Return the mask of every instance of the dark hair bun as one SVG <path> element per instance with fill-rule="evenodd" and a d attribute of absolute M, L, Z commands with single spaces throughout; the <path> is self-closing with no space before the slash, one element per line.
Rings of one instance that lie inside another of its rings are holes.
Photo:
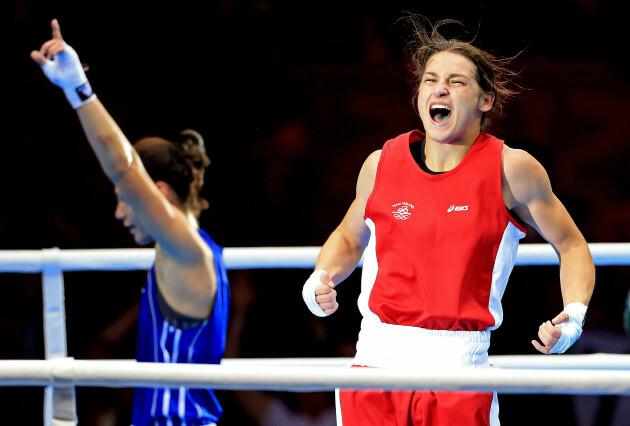
<path fill-rule="evenodd" d="M 205 171 L 210 162 L 205 150 L 205 145 L 203 139 L 199 133 L 191 129 L 182 130 L 172 141 L 156 136 L 150 136 L 142 138 L 136 142 L 134 146 L 147 172 L 154 181 L 164 181 L 171 186 L 184 205 L 198 217 L 201 211 L 208 207 L 208 202 L 200 196 L 204 183 Z"/>
<path fill-rule="evenodd" d="M 209 166 L 210 160 L 206 152 L 204 140 L 200 133 L 192 129 L 185 129 L 179 133 L 179 137 L 175 142 L 179 144 L 193 159 L 194 166 L 198 169 L 204 169 Z"/>

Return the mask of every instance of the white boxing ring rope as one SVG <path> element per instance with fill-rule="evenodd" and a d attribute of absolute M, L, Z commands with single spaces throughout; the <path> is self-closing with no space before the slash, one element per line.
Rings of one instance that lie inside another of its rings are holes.
<path fill-rule="evenodd" d="M 0 272 L 42 273 L 44 308 L 44 332 L 46 360 L 16 360 L 0 361 L 0 386 L 46 386 L 44 421 L 46 425 L 73 425 L 77 423 L 74 392 L 75 386 L 125 387 L 150 386 L 166 386 L 211 387 L 217 389 L 313 391 L 332 390 L 336 388 L 427 389 L 494 391 L 501 393 L 630 394 L 630 355 L 599 354 L 595 355 L 531 356 L 490 356 L 490 362 L 501 368 L 491 369 L 432 370 L 414 372 L 393 370 L 342 368 L 351 360 L 344 358 L 270 359 L 266 360 L 226 359 L 219 365 L 154 364 L 123 360 L 96 361 L 67 358 L 63 277 L 63 271 L 116 270 L 146 270 L 151 266 L 156 252 L 152 249 L 61 250 L 54 248 L 41 250 L 0 251 Z M 224 248 L 224 258 L 228 269 L 313 268 L 321 247 L 260 247 L 256 248 Z M 599 266 L 630 265 L 630 243 L 590 243 L 590 248 L 595 264 Z M 515 265 L 553 265 L 558 263 L 557 255 L 549 244 L 521 244 L 518 251 Z"/>
<path fill-rule="evenodd" d="M 522 394 L 531 393 L 558 394 L 613 394 L 630 395 L 630 370 L 598 370 L 553 369 L 537 370 L 542 374 L 533 374 L 531 369 L 486 369 L 464 368 L 414 370 L 392 369 L 355 369 L 335 367 L 324 367 L 266 366 L 230 364 L 220 365 L 140 363 L 133 361 L 99 361 L 60 359 L 58 360 L 0 361 L 0 383 L 4 386 L 54 386 L 60 388 L 75 386 L 124 387 L 151 387 L 155 386 L 201 388 L 206 387 L 225 390 L 262 390 L 302 392 L 331 391 L 337 388 L 366 389 L 434 389 L 466 391 L 471 390 L 491 392 Z"/>
<path fill-rule="evenodd" d="M 111 270 L 135 270 L 148 269 L 152 264 L 155 253 L 154 249 L 133 248 L 131 249 L 95 249 L 83 250 L 79 249 L 61 250 L 56 249 L 0 251 L 0 272 L 15 272 L 30 273 L 41 272 L 51 265 L 64 271 Z M 266 247 L 224 248 L 224 258 L 228 269 L 307 268 L 313 267 L 321 247 Z M 599 266 L 630 265 L 630 243 L 591 243 L 589 245 L 595 264 Z M 558 264 L 558 258 L 552 247 L 547 244 L 521 244 L 518 249 L 515 266 L 552 265 Z"/>
<path fill-rule="evenodd" d="M 504 369 L 515 369 L 586 370 L 630 370 L 630 356 L 622 354 L 615 354 L 599 353 L 597 354 L 552 356 L 528 355 L 497 355 L 488 357 L 491 365 Z M 308 358 L 224 358 L 221 364 L 229 366 L 252 367 L 344 367 L 352 363 L 352 358 L 341 357 L 327 358 Z"/>

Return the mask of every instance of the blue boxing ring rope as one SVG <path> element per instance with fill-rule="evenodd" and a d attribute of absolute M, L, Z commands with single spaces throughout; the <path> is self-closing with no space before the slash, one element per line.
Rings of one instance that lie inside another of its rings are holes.
<path fill-rule="evenodd" d="M 44 425 L 77 425 L 75 386 L 129 387 L 144 386 L 166 386 L 211 387 L 216 389 L 269 390 L 302 392 L 332 390 L 336 388 L 429 389 L 493 391 L 501 393 L 630 394 L 630 356 L 607 354 L 583 355 L 564 355 L 560 357 L 528 356 L 491 356 L 490 361 L 501 369 L 466 369 L 451 371 L 436 370 L 417 372 L 371 369 L 351 369 L 343 368 L 350 360 L 345 358 L 267 359 L 226 359 L 219 365 L 151 364 L 125 360 L 90 361 L 69 359 L 67 351 L 63 272 L 68 271 L 107 271 L 148 270 L 156 254 L 153 249 L 120 249 L 65 250 L 53 249 L 0 251 L 0 273 L 42 273 L 45 360 L 14 360 L 0 361 L 0 386 L 45 386 L 44 409 Z M 228 269 L 313 269 L 320 247 L 258 247 L 254 248 L 225 248 L 224 257 Z M 589 246 L 596 266 L 630 265 L 630 243 L 591 243 Z M 549 244 L 520 244 L 515 265 L 553 265 L 558 263 L 557 255 Z M 533 370 L 544 370 L 544 374 L 533 374 Z"/>

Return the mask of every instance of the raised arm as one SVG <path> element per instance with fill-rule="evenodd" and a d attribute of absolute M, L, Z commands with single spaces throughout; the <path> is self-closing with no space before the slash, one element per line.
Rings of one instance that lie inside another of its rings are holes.
<path fill-rule="evenodd" d="M 350 275 L 359 262 L 370 237 L 370 232 L 363 218 L 365 212 L 366 204 L 374 186 L 376 172 L 381 150 L 372 153 L 365 161 L 360 171 L 356 187 L 356 196 L 339 226 L 332 233 L 322 247 L 317 259 L 315 271 L 303 286 L 303 297 L 308 307 L 315 315 L 322 316 L 330 315 L 338 309 L 334 287 Z"/>
<path fill-rule="evenodd" d="M 51 24 L 53 38 L 43 44 L 39 51 L 33 51 L 30 56 L 42 69 L 51 82 L 63 89 L 72 106 L 76 111 L 86 136 L 104 172 L 116 187 L 120 195 L 131 207 L 142 222 L 144 228 L 168 255 L 185 264 L 199 262 L 203 254 L 205 245 L 184 213 L 170 203 L 146 172 L 136 152 L 117 124 L 92 91 L 76 52 L 64 42 L 58 22 L 54 19 Z"/>
<path fill-rule="evenodd" d="M 194 264 L 202 261 L 206 246 L 188 217 L 167 198 L 169 191 L 168 187 L 159 188 L 145 170 L 137 153 L 100 101 L 96 100 L 78 108 L 77 113 L 85 134 L 105 173 L 116 187 L 119 195 L 133 210 L 145 229 L 167 255 L 182 264 Z"/>
<path fill-rule="evenodd" d="M 180 201 L 170 186 L 164 182 L 154 182 L 146 171 L 137 153 L 112 117 L 93 93 L 76 52 L 63 41 L 57 20 L 52 20 L 52 38 L 43 44 L 40 50 L 31 52 L 31 57 L 42 69 L 47 78 L 54 84 L 63 89 L 68 100 L 77 113 L 85 134 L 104 172 L 116 187 L 119 200 L 116 215 L 123 205 L 133 211 L 133 226 L 136 230 L 139 223 L 142 229 L 141 238 L 135 233 L 136 241 L 141 244 L 156 241 L 156 260 L 155 265 L 158 285 L 162 294 L 168 303 L 175 311 L 192 317 L 201 318 L 207 317 L 211 311 L 216 291 L 217 280 L 212 251 L 199 235 L 196 222 L 174 204 Z"/>
<path fill-rule="evenodd" d="M 506 206 L 516 212 L 519 217 L 537 230 L 542 237 L 551 244 L 559 257 L 561 290 L 565 309 L 553 319 L 542 324 L 539 328 L 539 337 L 542 343 L 531 341 L 535 348 L 543 353 L 562 353 L 575 342 L 581 333 L 586 309 L 594 289 L 595 279 L 595 270 L 591 254 L 586 241 L 560 200 L 554 194 L 547 174 L 542 165 L 526 152 L 504 147 L 503 152 L 503 194 Z"/>

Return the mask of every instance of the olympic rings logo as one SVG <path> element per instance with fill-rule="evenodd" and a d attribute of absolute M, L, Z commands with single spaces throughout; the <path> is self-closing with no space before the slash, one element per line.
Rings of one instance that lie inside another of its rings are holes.
<path fill-rule="evenodd" d="M 411 211 L 410 213 L 407 205 L 401 207 L 396 211 L 392 212 L 395 218 L 401 220 L 406 220 L 410 217 L 411 213 Z"/>

